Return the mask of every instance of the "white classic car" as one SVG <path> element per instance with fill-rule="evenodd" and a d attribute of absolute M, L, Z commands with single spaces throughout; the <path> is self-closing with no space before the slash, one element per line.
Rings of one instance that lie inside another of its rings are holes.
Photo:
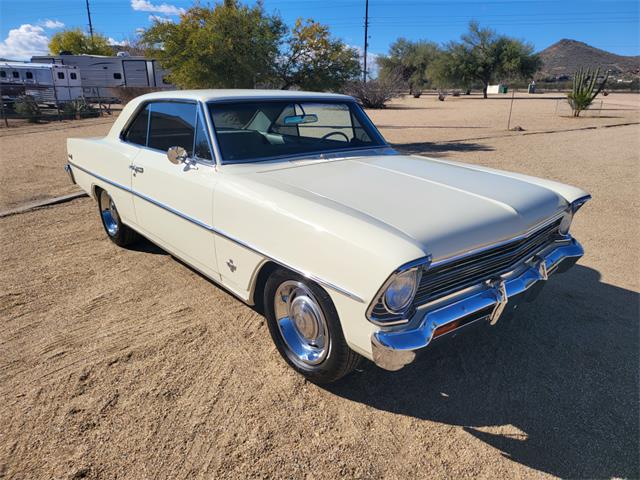
<path fill-rule="evenodd" d="M 106 137 L 97 139 L 69 138 L 67 171 L 73 180 L 95 199 L 108 238 L 124 247 L 141 234 L 265 314 L 271 336 L 283 358 L 296 370 L 315 382 L 331 382 L 345 375 L 365 356 L 387 370 L 396 370 L 413 361 L 415 354 L 436 339 L 476 324 L 493 324 L 519 299 L 533 297 L 551 273 L 566 270 L 582 256 L 583 248 L 568 232 L 575 211 L 591 197 L 581 189 L 551 181 L 448 161 L 400 154 L 389 146 L 354 99 L 343 95 L 284 91 L 202 90 L 146 94 L 128 103 Z"/>

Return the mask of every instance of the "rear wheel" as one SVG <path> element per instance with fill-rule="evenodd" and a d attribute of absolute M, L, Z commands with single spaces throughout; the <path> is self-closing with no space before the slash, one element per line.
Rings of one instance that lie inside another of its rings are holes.
<path fill-rule="evenodd" d="M 97 192 L 98 202 L 98 207 L 102 223 L 106 233 L 111 240 L 119 246 L 124 247 L 134 242 L 137 238 L 137 233 L 122 223 L 114 202 L 106 190 L 101 189 Z"/>
<path fill-rule="evenodd" d="M 344 338 L 338 315 L 329 295 L 318 285 L 301 276 L 283 269 L 278 269 L 272 273 L 265 286 L 264 293 L 265 313 L 271 336 L 280 353 L 290 366 L 313 382 L 320 383 L 328 383 L 339 379 L 351 372 L 357 366 L 360 356 L 348 347 Z"/>

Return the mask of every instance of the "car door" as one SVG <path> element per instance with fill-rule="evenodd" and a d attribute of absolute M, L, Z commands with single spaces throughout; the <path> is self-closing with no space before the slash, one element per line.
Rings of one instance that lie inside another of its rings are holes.
<path fill-rule="evenodd" d="M 201 110 L 196 102 L 162 100 L 148 103 L 149 117 L 148 132 L 145 146 L 136 157 L 132 166 L 132 189 L 134 193 L 134 207 L 138 225 L 144 234 L 202 272 L 217 279 L 218 270 L 216 263 L 214 235 L 211 229 L 213 213 L 213 190 L 217 177 L 204 120 Z M 195 162 L 188 164 L 172 164 L 167 157 L 167 150 L 174 146 L 182 147 Z"/>

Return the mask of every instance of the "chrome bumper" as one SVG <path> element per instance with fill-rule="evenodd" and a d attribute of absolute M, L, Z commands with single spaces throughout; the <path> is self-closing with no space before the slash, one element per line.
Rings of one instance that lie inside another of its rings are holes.
<path fill-rule="evenodd" d="M 68 163 L 64 165 L 64 169 L 65 171 L 68 175 L 72 184 L 76 184 L 75 178 L 73 173 L 71 165 Z"/>
<path fill-rule="evenodd" d="M 448 333 L 448 325 L 452 325 L 451 332 L 485 319 L 491 324 L 495 324 L 508 306 L 513 307 L 515 303 L 511 298 L 516 296 L 525 297 L 524 292 L 536 295 L 551 273 L 567 271 L 583 254 L 584 250 L 578 241 L 572 239 L 566 243 L 555 245 L 546 250 L 542 255 L 537 256 L 513 273 L 467 290 L 469 292 L 450 296 L 451 300 L 418 312 L 412 321 L 401 328 L 392 328 L 375 332 L 371 338 L 374 363 L 383 368 L 389 370 L 398 370 L 415 359 L 416 351 L 427 346 L 433 341 L 436 331 Z"/>

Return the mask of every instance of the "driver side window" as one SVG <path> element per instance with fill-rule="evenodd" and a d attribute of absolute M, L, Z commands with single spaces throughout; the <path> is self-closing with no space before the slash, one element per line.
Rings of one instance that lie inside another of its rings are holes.
<path fill-rule="evenodd" d="M 184 148 L 190 157 L 193 156 L 193 149 L 195 136 L 196 112 L 196 103 L 168 102 L 154 102 L 149 105 L 150 109 L 149 126 L 148 147 L 166 152 L 170 147 L 177 146 Z"/>

